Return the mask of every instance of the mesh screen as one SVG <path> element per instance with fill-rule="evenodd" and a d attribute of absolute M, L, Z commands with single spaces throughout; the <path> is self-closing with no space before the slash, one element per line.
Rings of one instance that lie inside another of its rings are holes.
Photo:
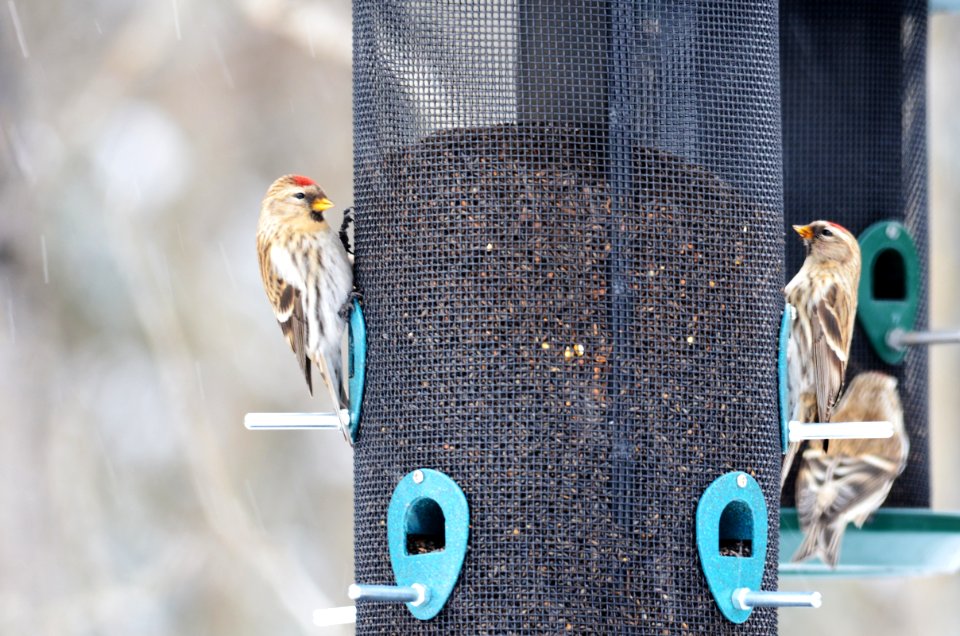
<path fill-rule="evenodd" d="M 392 583 L 384 520 L 391 493 L 402 475 L 422 466 L 444 471 L 462 486 L 471 507 L 469 551 L 457 587 L 439 617 L 420 623 L 401 605 L 359 605 L 358 633 L 372 633 L 775 633 L 776 612 L 761 608 L 739 627 L 721 618 L 700 570 L 694 535 L 696 501 L 711 480 L 735 468 L 755 475 L 768 497 L 770 528 L 777 528 L 779 457 L 775 377 L 776 347 L 784 279 L 777 9 L 771 2 L 596 2 L 580 0 L 355 1 L 356 260 L 370 338 L 362 428 L 355 455 L 356 578 L 363 583 Z M 776 589 L 777 540 L 771 532 L 764 588 Z"/>
<path fill-rule="evenodd" d="M 785 0 L 781 5 L 781 56 L 783 119 L 784 212 L 786 226 L 823 217 L 841 223 L 857 235 L 877 220 L 902 220 L 915 238 L 921 263 L 922 286 L 917 328 L 925 328 L 927 321 L 927 220 L 925 122 L 925 65 L 927 2 L 920 0 L 897 2 L 853 1 L 812 3 L 800 0 Z M 879 370 L 897 376 L 912 446 L 907 468 L 895 484 L 885 506 L 929 507 L 929 481 L 927 421 L 927 355 L 924 347 L 911 348 L 903 365 L 890 367 L 878 359 L 858 324 L 852 347 L 848 378 L 863 370 Z M 804 260 L 800 240 L 787 240 L 787 276 L 792 276 Z M 793 477 L 784 487 L 784 505 L 794 505 Z"/>

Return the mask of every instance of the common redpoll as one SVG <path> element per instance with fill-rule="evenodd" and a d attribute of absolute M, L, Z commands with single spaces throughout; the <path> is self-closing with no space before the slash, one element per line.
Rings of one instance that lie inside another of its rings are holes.
<path fill-rule="evenodd" d="M 860 250 L 856 238 L 842 226 L 826 221 L 815 221 L 806 226 L 792 226 L 803 240 L 806 250 L 805 263 L 784 290 L 785 298 L 796 310 L 796 318 L 792 324 L 788 348 L 788 378 L 792 420 L 802 422 L 828 422 L 842 390 L 854 327 L 861 263 Z M 782 465 L 781 488 L 788 474 L 800 444 L 792 442 Z"/>
<path fill-rule="evenodd" d="M 796 483 L 796 504 L 800 525 L 805 537 L 794 558 L 796 562 L 816 555 L 832 568 L 838 563 L 841 540 L 847 525 L 851 520 L 859 529 L 887 497 L 894 481 L 904 470 L 909 450 L 909 441 L 904 429 L 903 412 L 895 378 L 878 372 L 866 372 L 854 377 L 837 406 L 832 419 L 839 422 L 888 421 L 893 424 L 894 436 L 885 439 L 831 440 L 824 451 L 823 442 L 813 442 L 803 453 Z"/>
<path fill-rule="evenodd" d="M 283 333 L 296 356 L 312 395 L 311 361 L 318 366 L 335 408 L 345 408 L 346 399 L 341 381 L 341 341 L 352 291 L 352 267 L 338 234 L 327 222 L 323 213 L 334 205 L 312 179 L 297 175 L 286 175 L 276 180 L 269 188 L 263 201 L 257 231 L 257 243 L 260 269 L 266 293 Z M 341 415 L 341 424 L 346 436 L 346 420 Z"/>

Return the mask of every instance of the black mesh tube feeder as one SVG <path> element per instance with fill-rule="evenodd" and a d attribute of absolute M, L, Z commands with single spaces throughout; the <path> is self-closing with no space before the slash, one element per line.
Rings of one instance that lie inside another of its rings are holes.
<path fill-rule="evenodd" d="M 400 604 L 359 604 L 357 633 L 773 633 L 777 613 L 761 607 L 741 626 L 723 619 L 698 565 L 694 518 L 698 499 L 712 481 L 735 470 L 756 480 L 774 529 L 778 521 L 780 453 L 777 426 L 776 353 L 784 274 L 777 4 L 771 2 L 681 3 L 597 2 L 566 0 L 499 2 L 357 0 L 354 4 L 357 279 L 363 289 L 368 342 L 363 420 L 355 455 L 356 578 L 366 584 L 393 584 L 384 518 L 394 487 L 413 470 L 439 470 L 461 486 L 470 508 L 469 545 L 457 586 L 437 617 L 419 622 Z M 776 590 L 777 536 L 772 531 L 763 565 L 762 589 Z"/>

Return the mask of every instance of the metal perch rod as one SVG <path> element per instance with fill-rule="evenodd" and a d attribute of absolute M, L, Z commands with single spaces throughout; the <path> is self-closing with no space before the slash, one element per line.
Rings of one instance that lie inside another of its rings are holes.
<path fill-rule="evenodd" d="M 419 606 L 428 600 L 428 594 L 427 589 L 424 585 L 417 583 L 407 586 L 376 585 L 354 584 L 349 585 L 348 596 L 351 600 L 360 601 L 383 602 L 398 602 L 411 603 L 415 606 Z"/>
<path fill-rule="evenodd" d="M 940 344 L 960 343 L 960 330 L 926 331 L 905 331 L 901 329 L 894 329 L 886 334 L 886 342 L 891 348 L 902 350 L 908 346 Z"/>
<path fill-rule="evenodd" d="M 893 435 L 893 426 L 890 421 L 856 422 L 818 423 L 803 423 L 796 421 L 790 421 L 788 427 L 789 442 L 820 439 L 873 439 L 888 438 Z"/>
<path fill-rule="evenodd" d="M 246 413 L 243 423 L 248 430 L 341 430 L 341 417 L 349 417 L 347 411 L 343 410 L 339 414 L 335 412 L 313 413 Z"/>
<path fill-rule="evenodd" d="M 736 588 L 733 593 L 733 605 L 739 609 L 745 610 L 757 607 L 804 607 L 819 608 L 822 603 L 822 597 L 820 592 L 757 591 L 746 588 Z"/>

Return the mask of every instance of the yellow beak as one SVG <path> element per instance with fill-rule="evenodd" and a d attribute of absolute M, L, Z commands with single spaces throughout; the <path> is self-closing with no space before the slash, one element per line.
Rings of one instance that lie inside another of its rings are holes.
<path fill-rule="evenodd" d="M 311 209 L 315 212 L 322 212 L 334 206 L 334 204 L 327 198 L 323 197 L 323 198 L 316 199 L 312 202 Z"/>
<path fill-rule="evenodd" d="M 805 240 L 808 240 L 812 238 L 814 233 L 812 228 L 808 224 L 807 226 L 793 225 L 793 229 Z"/>

